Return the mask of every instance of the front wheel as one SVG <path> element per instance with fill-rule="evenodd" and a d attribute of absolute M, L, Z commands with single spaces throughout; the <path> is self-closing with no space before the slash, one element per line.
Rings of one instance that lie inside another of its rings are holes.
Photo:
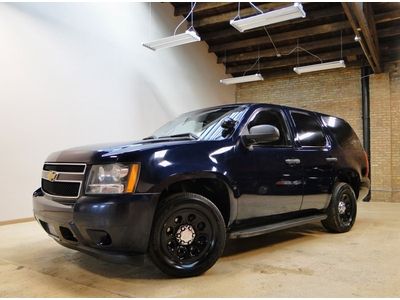
<path fill-rule="evenodd" d="M 187 277 L 200 275 L 213 266 L 217 260 L 222 254 L 225 246 L 226 234 L 226 229 L 223 217 L 217 207 L 209 200 L 201 195 L 190 193 L 179 193 L 166 198 L 157 210 L 151 236 L 149 252 L 151 258 L 154 263 L 160 270 L 169 275 L 177 277 Z"/>
<path fill-rule="evenodd" d="M 349 231 L 352 227 L 354 223 L 356 218 L 357 208 L 356 197 L 354 192 L 350 185 L 346 183 L 341 182 L 336 184 L 333 189 L 331 201 L 327 210 L 328 218 L 322 221 L 323 226 L 330 232 L 341 233 Z"/>

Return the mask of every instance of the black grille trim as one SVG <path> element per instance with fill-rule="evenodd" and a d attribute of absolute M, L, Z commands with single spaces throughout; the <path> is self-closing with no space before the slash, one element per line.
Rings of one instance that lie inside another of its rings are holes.
<path fill-rule="evenodd" d="M 79 196 L 81 183 L 79 182 L 51 182 L 47 180 L 43 179 L 42 180 L 42 190 L 46 193 L 50 195 L 58 196 L 73 197 L 77 197 Z"/>
<path fill-rule="evenodd" d="M 75 164 L 77 165 L 71 164 L 54 164 L 48 163 L 43 166 L 43 170 L 49 171 L 53 171 L 69 173 L 79 173 L 83 174 L 86 166 L 82 164 Z"/>
<path fill-rule="evenodd" d="M 69 204 L 74 203 L 77 198 L 81 195 L 81 190 L 85 179 L 86 165 L 85 163 L 69 163 L 47 162 L 43 165 L 42 178 L 42 191 L 50 198 L 54 201 L 61 203 L 65 202 Z"/>

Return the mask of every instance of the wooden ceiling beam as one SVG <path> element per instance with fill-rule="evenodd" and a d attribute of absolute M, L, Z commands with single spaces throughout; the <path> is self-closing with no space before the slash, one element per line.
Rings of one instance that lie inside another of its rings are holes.
<path fill-rule="evenodd" d="M 398 10 L 391 11 L 389 12 L 383 13 L 376 15 L 375 19 L 375 23 L 377 24 L 384 23 L 400 19 L 400 9 Z M 369 5 L 371 5 L 370 2 Z"/>
<path fill-rule="evenodd" d="M 384 38 L 386 38 L 398 36 L 400 35 L 400 26 L 393 26 L 395 27 L 390 27 L 378 30 L 378 37 L 379 39 Z"/>
<path fill-rule="evenodd" d="M 289 58 L 277 59 L 273 61 L 261 62 L 259 67 L 260 71 L 278 68 L 293 67 L 297 65 L 297 58 L 295 57 Z M 246 65 L 232 66 L 226 68 L 226 73 L 231 74 L 244 72 L 250 69 L 254 64 L 244 64 Z M 325 61 L 323 62 L 335 59 L 341 59 L 341 51 L 335 51 L 331 52 L 327 52 L 317 54 Z M 315 57 L 311 56 L 307 56 L 299 58 L 299 62 L 301 65 L 319 63 L 319 62 Z M 343 50 L 343 56 L 352 55 L 360 55 L 364 52 L 358 47 Z M 252 68 L 253 73 L 258 70 L 258 66 L 254 66 L 253 70 Z"/>
<path fill-rule="evenodd" d="M 323 34 L 338 31 L 349 28 L 349 24 L 346 20 L 334 23 L 319 25 L 312 27 L 271 35 L 272 40 L 276 42 L 295 39 Z M 213 45 L 209 46 L 209 52 L 221 52 L 240 49 L 243 48 L 252 47 L 271 44 L 269 39 L 266 33 L 264 36 L 231 42 L 221 44 Z"/>
<path fill-rule="evenodd" d="M 224 55 L 219 56 L 217 60 L 218 63 L 225 63 L 239 62 L 249 60 L 254 60 L 258 58 L 258 56 L 263 57 L 275 57 L 277 52 L 272 48 L 260 50 L 260 52 L 256 51 L 245 52 L 241 53 L 224 56 Z M 340 46 L 340 37 L 333 37 L 335 38 L 322 39 L 322 40 L 303 43 L 300 44 L 300 46 L 310 51 L 324 48 L 334 46 Z M 400 36 L 400 26 L 396 26 L 378 30 L 378 34 L 379 38 L 388 38 L 393 37 Z M 349 35 L 343 36 L 343 45 L 355 44 L 354 35 Z M 296 47 L 296 44 L 291 44 L 293 45 L 282 47 L 278 47 L 278 52 L 286 53 Z"/>
<path fill-rule="evenodd" d="M 306 18 L 301 18 L 290 20 L 290 25 L 294 25 L 293 26 L 301 24 L 318 20 L 324 18 L 338 16 L 343 15 L 343 9 L 339 6 L 329 8 L 311 11 L 308 13 Z M 223 38 L 230 37 L 238 37 L 238 38 L 244 34 L 231 27 L 223 30 L 219 30 L 208 32 L 203 33 L 201 38 L 210 42 Z M 276 28 L 282 26 L 283 23 L 278 23 L 274 24 L 268 25 L 268 29 Z M 256 31 L 262 33 L 264 28 L 259 28 L 251 31 L 253 33 Z"/>
<path fill-rule="evenodd" d="M 342 6 L 345 13 L 353 31 L 355 35 L 355 36 L 359 36 L 360 38 L 359 42 L 362 49 L 366 58 L 367 58 L 369 64 L 375 73 L 379 73 L 380 72 L 380 68 L 376 64 L 371 53 L 369 48 L 365 40 L 364 41 L 364 37 L 360 37 L 361 28 L 359 26 L 358 21 L 354 14 L 352 3 L 346 2 L 342 2 Z"/>
<path fill-rule="evenodd" d="M 218 25 L 224 23 L 229 23 L 229 21 L 237 16 L 238 12 L 237 10 L 228 12 L 216 15 L 198 19 L 194 18 L 194 25 L 196 29 L 201 29 L 201 27 Z M 270 3 L 258 4 L 257 7 L 262 10 L 265 11 L 271 10 L 275 8 L 280 8 L 290 6 L 293 4 L 289 3 L 284 3 L 272 2 Z M 240 10 L 240 16 L 245 17 L 257 14 L 258 13 L 256 9 L 252 7 L 248 7 L 250 8 L 245 8 Z"/>
<path fill-rule="evenodd" d="M 230 6 L 233 4 L 230 2 L 197 2 L 194 10 L 194 14 L 199 13 L 203 13 L 208 11 L 212 11 L 223 7 Z M 191 4 L 190 3 L 186 3 L 183 5 L 179 6 L 175 8 L 174 14 L 175 16 L 179 16 L 183 15 L 185 16 L 189 13 L 191 8 Z"/>
<path fill-rule="evenodd" d="M 234 62 L 237 63 L 243 61 L 254 60 L 260 57 L 276 57 L 276 52 L 274 48 L 270 48 L 264 50 L 247 52 L 236 54 L 229 55 L 225 57 L 221 55 L 218 58 L 217 63 L 230 63 Z M 340 37 L 335 37 L 317 41 L 307 42 L 298 45 L 310 51 L 323 48 L 335 46 L 340 46 Z M 355 44 L 354 37 L 353 35 L 347 35 L 342 38 L 343 45 Z M 298 44 L 292 44 L 293 45 L 278 48 L 278 53 L 284 54 L 294 49 Z"/>
<path fill-rule="evenodd" d="M 315 21 L 319 19 L 328 17 L 332 17 L 345 14 L 341 6 L 336 6 L 336 7 L 312 11 L 308 13 L 306 18 L 302 18 L 291 20 L 290 23 L 292 25 L 296 25 L 301 24 L 306 22 Z M 217 41 L 222 38 L 231 37 L 235 37 L 240 38 L 245 33 L 241 33 L 234 28 L 232 26 L 231 28 L 220 30 L 216 30 L 209 32 L 205 32 L 201 34 L 202 39 L 210 43 Z M 376 15 L 375 20 L 376 24 L 384 23 L 400 19 L 400 10 L 396 10 Z M 268 29 L 276 28 L 283 25 L 281 23 L 268 25 Z M 262 33 L 264 29 L 255 29 L 251 31 L 254 33 L 256 31 Z"/>
<path fill-rule="evenodd" d="M 376 73 L 380 73 L 382 70 L 380 59 L 380 52 L 379 45 L 378 41 L 373 13 L 371 9 L 368 9 L 368 5 L 362 2 L 358 2 L 356 3 L 351 3 L 351 7 L 357 20 L 362 32 L 362 36 L 365 40 L 368 48 L 376 67 Z"/>
<path fill-rule="evenodd" d="M 260 72 L 264 78 L 264 79 L 274 77 L 280 76 L 289 77 L 295 77 L 302 76 L 297 74 L 293 71 L 293 66 L 288 66 L 284 68 L 280 68 L 261 70 Z M 365 65 L 362 61 L 358 60 L 357 61 L 353 61 L 348 63 L 346 63 L 346 67 L 359 67 Z M 241 76 L 244 74 L 242 73 L 234 73 L 231 75 L 235 77 L 239 76 Z M 254 83 L 257 84 L 257 82 Z"/>

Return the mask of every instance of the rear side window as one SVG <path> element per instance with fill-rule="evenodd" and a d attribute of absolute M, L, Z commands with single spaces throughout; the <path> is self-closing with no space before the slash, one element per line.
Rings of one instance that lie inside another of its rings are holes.
<path fill-rule="evenodd" d="M 296 135 L 296 139 L 300 144 L 302 146 L 312 146 L 321 147 L 325 146 L 326 142 L 322 129 L 315 117 L 307 113 L 299 112 L 291 112 L 291 115 L 295 124 L 297 131 Z"/>
<path fill-rule="evenodd" d="M 329 116 L 322 116 L 322 120 L 326 127 L 328 127 L 330 131 L 339 145 L 344 148 L 358 148 L 362 149 L 361 144 L 356 134 L 351 127 L 347 122 L 341 119 L 335 117 Z"/>

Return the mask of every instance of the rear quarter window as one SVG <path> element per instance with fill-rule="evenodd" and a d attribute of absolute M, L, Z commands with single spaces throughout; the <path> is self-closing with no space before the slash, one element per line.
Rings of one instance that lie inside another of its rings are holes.
<path fill-rule="evenodd" d="M 356 134 L 350 125 L 345 121 L 341 119 L 335 117 L 329 116 L 321 116 L 322 120 L 324 124 L 329 130 L 332 134 L 335 139 L 340 146 L 347 149 L 362 149 L 362 146 Z"/>

